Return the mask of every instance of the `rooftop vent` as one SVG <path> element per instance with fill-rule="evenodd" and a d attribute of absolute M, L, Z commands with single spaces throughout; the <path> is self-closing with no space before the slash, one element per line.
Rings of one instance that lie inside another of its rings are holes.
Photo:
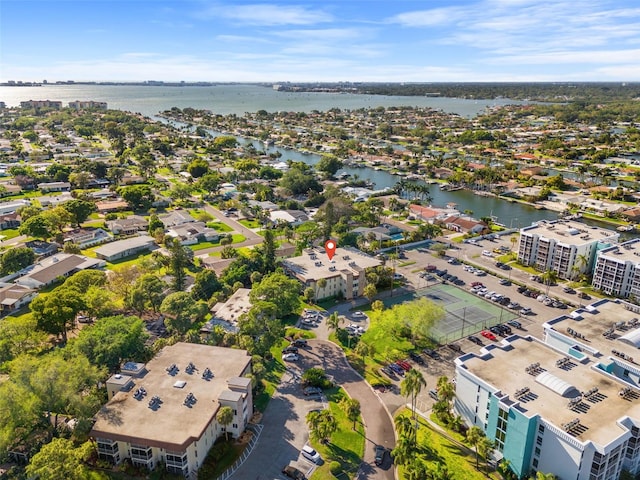
<path fill-rule="evenodd" d="M 183 380 L 178 380 L 180 381 L 176 381 L 173 386 L 175 388 L 180 388 L 178 389 L 184 388 L 187 382 Z"/>
<path fill-rule="evenodd" d="M 209 380 L 214 377 L 214 374 L 208 367 L 203 371 L 202 378 L 208 381 Z"/>
<path fill-rule="evenodd" d="M 562 428 L 567 432 L 568 432 L 579 426 L 580 422 L 581 421 L 577 418 L 567 423 L 562 424 Z"/>

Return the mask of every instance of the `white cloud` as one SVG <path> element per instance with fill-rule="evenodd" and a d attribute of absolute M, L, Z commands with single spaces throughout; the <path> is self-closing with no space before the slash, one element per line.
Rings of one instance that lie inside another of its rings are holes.
<path fill-rule="evenodd" d="M 236 5 L 214 6 L 203 12 L 198 16 L 203 16 L 228 19 L 235 23 L 244 25 L 261 26 L 304 25 L 313 25 L 331 21 L 334 17 L 328 13 L 321 10 L 311 9 L 305 8 L 301 6 L 289 6 L 273 4 L 252 4 L 250 5 Z"/>
<path fill-rule="evenodd" d="M 397 23 L 409 27 L 423 27 L 443 25 L 448 25 L 454 23 L 465 16 L 465 9 L 458 7 L 444 7 L 433 9 L 407 12 L 395 15 L 387 20 L 391 23 Z"/>

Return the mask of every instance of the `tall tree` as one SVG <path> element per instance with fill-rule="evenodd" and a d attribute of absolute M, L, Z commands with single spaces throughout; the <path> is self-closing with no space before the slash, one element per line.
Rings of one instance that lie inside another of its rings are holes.
<path fill-rule="evenodd" d="M 51 334 L 63 337 L 62 341 L 66 343 L 68 329 L 72 327 L 77 314 L 84 309 L 86 305 L 82 294 L 74 288 L 68 288 L 63 285 L 56 288 L 48 295 L 40 295 L 31 302 L 30 307 L 34 318 L 37 322 L 39 328 Z"/>
<path fill-rule="evenodd" d="M 350 398 L 347 396 L 345 396 L 340 400 L 339 404 L 341 408 L 349 420 L 353 422 L 353 426 L 352 428 L 354 431 L 356 427 L 356 423 L 360 416 L 361 411 L 361 407 L 360 402 L 356 399 Z"/>
<path fill-rule="evenodd" d="M 265 276 L 257 286 L 254 286 L 250 294 L 251 302 L 254 304 L 259 301 L 266 301 L 271 302 L 276 305 L 276 316 L 280 318 L 297 311 L 300 306 L 300 285 L 298 281 L 288 277 L 283 273 L 275 272 Z"/>
<path fill-rule="evenodd" d="M 338 424 L 330 410 L 323 410 L 321 411 L 313 411 L 308 414 L 306 418 L 307 419 L 307 423 L 310 429 L 310 436 L 314 439 L 323 443 L 328 443 L 332 434 L 337 430 Z"/>
<path fill-rule="evenodd" d="M 176 292 L 165 297 L 160 307 L 160 311 L 166 314 L 164 322 L 168 330 L 182 335 L 188 331 L 194 321 L 203 319 L 208 311 L 206 303 L 202 302 L 194 302 L 190 294 L 186 292 Z"/>
<path fill-rule="evenodd" d="M 469 444 L 474 448 L 476 455 L 476 468 L 479 468 L 479 457 L 478 446 L 484 434 L 480 427 L 474 425 L 467 430 L 465 441 Z"/>
<path fill-rule="evenodd" d="M 77 227 L 80 227 L 80 224 L 87 220 L 87 219 L 93 212 L 97 211 L 96 205 L 92 202 L 87 201 L 78 199 L 73 199 L 69 201 L 62 204 L 62 206 L 72 217 L 72 222 L 76 224 Z"/>
<path fill-rule="evenodd" d="M 264 231 L 264 240 L 262 246 L 263 251 L 264 271 L 263 273 L 267 273 L 275 271 L 276 257 L 275 252 L 276 248 L 274 236 L 273 231 L 269 229 Z"/>
<path fill-rule="evenodd" d="M 225 428 L 225 437 L 228 442 L 228 434 L 227 427 L 232 423 L 233 419 L 233 410 L 228 406 L 222 406 L 219 410 L 216 416 L 217 422 Z"/>
<path fill-rule="evenodd" d="M 25 247 L 15 247 L 6 251 L 0 258 L 0 275 L 6 275 L 17 272 L 30 265 L 34 262 L 35 255 L 32 249 Z"/>
<path fill-rule="evenodd" d="M 26 468 L 27 475 L 31 478 L 36 478 L 40 480 L 57 480 L 61 479 L 74 480 L 83 480 L 89 478 L 91 473 L 85 462 L 89 459 L 94 449 L 92 444 L 88 441 L 76 448 L 72 441 L 64 438 L 54 438 L 51 442 L 43 446 L 38 453 L 35 454 Z"/>
<path fill-rule="evenodd" d="M 169 270 L 173 278 L 172 287 L 175 291 L 179 292 L 184 290 L 186 283 L 186 268 L 189 262 L 189 259 L 185 251 L 185 249 L 180 243 L 178 239 L 172 239 L 169 245 L 170 259 Z"/>
<path fill-rule="evenodd" d="M 416 369 L 408 371 L 401 383 L 401 394 L 410 398 L 413 417 L 417 423 L 416 408 L 416 404 L 417 398 L 423 387 L 427 385 L 426 381 L 420 371 Z"/>
<path fill-rule="evenodd" d="M 122 362 L 127 360 L 144 361 L 147 354 L 145 343 L 148 337 L 144 323 L 137 317 L 119 315 L 100 319 L 94 325 L 83 328 L 79 333 L 77 338 L 71 342 L 71 349 L 82 353 L 95 365 L 106 368 L 110 371 L 116 371 Z"/>

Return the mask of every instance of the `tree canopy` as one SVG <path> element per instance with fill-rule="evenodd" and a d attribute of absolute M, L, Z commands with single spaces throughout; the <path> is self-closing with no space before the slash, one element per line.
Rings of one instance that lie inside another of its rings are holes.
<path fill-rule="evenodd" d="M 275 272 L 265 276 L 258 285 L 254 286 L 250 294 L 251 302 L 254 304 L 260 301 L 267 301 L 273 303 L 276 307 L 275 316 L 281 318 L 298 310 L 300 306 L 300 283 L 296 280 L 288 277 L 283 273 L 279 272 Z"/>

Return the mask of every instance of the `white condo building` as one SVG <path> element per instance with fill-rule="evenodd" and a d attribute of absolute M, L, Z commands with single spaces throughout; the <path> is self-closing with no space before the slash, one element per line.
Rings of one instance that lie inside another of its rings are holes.
<path fill-rule="evenodd" d="M 634 475 L 640 472 L 640 369 L 632 357 L 640 358 L 640 321 L 630 304 L 603 300 L 544 324 L 544 341 L 531 337 L 511 336 L 499 343 L 484 347 L 479 354 L 466 354 L 456 359 L 456 396 L 454 408 L 468 424 L 479 426 L 496 445 L 496 458 L 510 461 L 510 468 L 521 478 L 538 472 L 553 473 L 560 479 L 583 480 L 617 480 L 623 469 Z"/>
<path fill-rule="evenodd" d="M 594 289 L 599 290 L 608 295 L 624 298 L 631 296 L 640 297 L 640 239 L 633 239 L 633 240 L 599 251 L 596 259 L 592 283 Z"/>
<path fill-rule="evenodd" d="M 580 273 L 588 272 L 592 270 L 597 251 L 608 247 L 617 242 L 620 233 L 609 230 L 590 226 L 574 221 L 559 220 L 555 221 L 540 221 L 528 227 L 521 229 L 518 250 L 518 260 L 524 265 L 532 266 L 542 272 L 549 270 L 555 271 L 560 278 L 568 279 L 573 278 Z"/>
<path fill-rule="evenodd" d="M 244 431 L 253 411 L 251 379 L 245 376 L 251 372 L 251 357 L 243 350 L 185 343 L 178 343 L 164 348 L 147 364 L 126 363 L 120 373 L 107 380 L 108 402 L 97 415 L 91 436 L 96 441 L 99 457 L 117 465 L 127 458 L 135 465 L 153 470 L 161 463 L 171 472 L 193 479 L 216 440 L 227 431 L 235 438 Z M 216 421 L 217 411 L 224 406 L 229 406 L 234 412 L 232 423 L 226 429 Z"/>

